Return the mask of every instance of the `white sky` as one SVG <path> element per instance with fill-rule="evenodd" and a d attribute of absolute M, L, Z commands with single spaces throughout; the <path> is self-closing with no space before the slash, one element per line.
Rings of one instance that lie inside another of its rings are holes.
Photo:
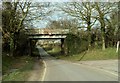
<path fill-rule="evenodd" d="M 55 21 L 62 19 L 67 19 L 65 18 L 69 19 L 69 17 L 71 17 L 66 14 L 62 12 L 57 10 L 58 9 L 60 9 L 55 6 L 58 5 L 62 5 L 58 3 L 56 4 L 57 3 L 53 3 L 52 7 L 47 8 L 48 12 L 51 8 L 53 11 L 54 12 L 50 15 L 44 17 L 43 20 L 39 20 L 38 22 L 34 21 L 35 27 L 40 28 L 44 28 L 50 20 L 52 21 L 53 20 L 57 20 Z M 55 12 L 54 10 L 55 8 Z M 37 13 L 37 12 L 36 11 L 36 13 Z"/>
<path fill-rule="evenodd" d="M 94 2 L 92 1 L 99 2 L 116 2 L 120 1 L 120 0 L 32 0 L 30 1 L 39 2 Z M 22 0 L 20 1 L 24 1 L 26 0 Z"/>
<path fill-rule="evenodd" d="M 49 23 L 49 19 L 52 20 L 56 20 L 56 21 L 60 19 L 69 19 L 71 17 L 67 15 L 68 14 L 63 13 L 60 11 L 54 11 L 51 15 L 47 16 L 45 16 L 43 20 L 40 20 L 36 22 L 35 20 L 34 22 L 34 26 L 38 28 L 45 28 L 48 23 Z M 93 27 L 94 27 L 98 24 L 99 24 L 98 20 Z M 52 6 L 54 7 L 50 7 L 52 8 L 56 8 L 56 5 Z M 60 5 L 58 2 L 57 5 Z M 49 7 L 48 10 L 50 9 Z M 36 11 L 36 13 L 37 13 L 37 12 Z"/>
<path fill-rule="evenodd" d="M 29 1 L 38 2 L 94 2 L 92 1 L 99 2 L 119 2 L 120 0 L 31 0 Z M 13 2 L 17 0 L 0 0 L 1 1 L 13 1 Z M 26 0 L 19 0 L 21 2 L 26 2 Z M 30 0 L 27 0 L 28 1 Z"/>
<path fill-rule="evenodd" d="M 44 18 L 46 19 L 42 20 L 38 21 L 39 22 L 34 21 L 34 23 L 35 27 L 40 28 L 44 28 L 47 24 L 49 20 L 47 19 L 56 20 L 66 18 L 67 18 L 68 20 L 69 16 L 64 14 L 59 11 L 55 12 L 51 15 Z M 35 3 L 40 2 L 67 2 L 80 1 L 80 2 L 83 1 L 83 0 L 31 0 L 33 2 L 37 2 Z M 107 0 L 100 0 L 101 1 L 109 1 Z M 24 0 L 19 0 L 22 1 L 26 1 Z M 93 0 L 96 1 L 97 1 L 99 0 Z M 84 0 L 85 1 L 86 1 L 88 0 Z M 90 0 L 92 1 L 94 1 L 92 0 Z M 2 0 L 0 0 L 0 1 L 1 1 Z M 11 0 L 9 0 L 9 1 L 10 1 Z M 114 1 L 116 0 L 113 0 Z M 0 2 L 0 4 L 1 4 L 1 3 Z M 112 1 L 112 0 L 111 0 L 111 1 Z"/>

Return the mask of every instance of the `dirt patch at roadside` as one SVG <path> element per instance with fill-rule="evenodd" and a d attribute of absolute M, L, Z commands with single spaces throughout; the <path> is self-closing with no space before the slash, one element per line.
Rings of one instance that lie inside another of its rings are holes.
<path fill-rule="evenodd" d="M 118 60 L 97 60 L 95 61 L 82 61 L 78 62 L 78 63 L 91 66 L 94 67 L 95 67 L 109 71 L 114 73 L 118 74 L 119 70 L 118 72 Z"/>
<path fill-rule="evenodd" d="M 29 75 L 30 76 L 27 81 L 41 81 L 43 75 L 44 67 L 43 60 L 41 58 L 40 60 L 36 60 L 35 64 L 32 71 L 31 70 Z"/>

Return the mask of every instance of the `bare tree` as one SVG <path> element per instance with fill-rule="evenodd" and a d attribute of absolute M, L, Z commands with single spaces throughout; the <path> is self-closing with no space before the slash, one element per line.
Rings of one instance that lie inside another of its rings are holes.
<path fill-rule="evenodd" d="M 24 26 L 23 28 L 23 23 L 28 13 L 29 9 L 31 3 L 29 2 L 19 2 L 15 1 L 17 2 L 3 2 L 3 8 L 2 15 L 2 19 L 3 23 L 2 21 L 3 31 L 2 29 L 3 35 L 3 40 L 6 39 L 8 40 L 6 41 L 11 43 L 10 44 L 11 55 L 14 55 L 14 52 L 16 48 L 16 43 L 17 39 L 19 36 L 21 30 L 23 30 Z"/>
<path fill-rule="evenodd" d="M 43 20 L 48 16 L 52 14 L 53 9 L 51 8 L 49 7 L 51 7 L 51 3 L 49 2 L 45 2 L 47 3 L 42 2 L 34 3 L 35 2 L 31 3 L 28 13 L 27 17 L 26 17 L 24 25 L 29 28 L 31 28 L 35 27 L 34 24 L 34 23 L 38 23 L 39 21 Z"/>
<path fill-rule="evenodd" d="M 83 25 L 87 25 L 87 27 L 86 27 L 89 34 L 88 36 L 89 48 L 91 47 L 91 29 L 94 24 L 96 21 L 97 20 L 91 17 L 93 17 L 93 13 L 92 15 L 94 9 L 93 5 L 94 7 L 93 3 L 87 2 L 83 2 L 81 3 L 77 2 L 73 2 L 68 4 L 67 2 L 67 5 L 65 7 L 61 8 L 64 12 L 72 16 L 77 18 L 84 23 L 83 24 Z"/>
<path fill-rule="evenodd" d="M 97 17 L 94 18 L 97 18 L 100 23 L 101 27 L 102 43 L 102 49 L 105 50 L 105 35 L 106 37 L 105 30 L 106 27 L 105 20 L 107 17 L 108 15 L 109 17 L 109 15 L 115 7 L 116 4 L 115 3 L 111 3 L 107 2 L 106 3 L 100 2 L 99 3 L 97 2 L 96 1 L 94 5 L 96 6 L 94 6 L 96 11 L 97 11 Z"/>

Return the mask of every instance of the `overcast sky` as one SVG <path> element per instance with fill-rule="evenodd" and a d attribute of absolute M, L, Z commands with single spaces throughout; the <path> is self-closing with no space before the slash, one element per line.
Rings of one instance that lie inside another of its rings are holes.
<path fill-rule="evenodd" d="M 45 28 L 50 22 L 51 21 L 56 20 L 54 21 L 61 20 L 67 19 L 67 20 L 75 17 L 71 17 L 71 16 L 67 14 L 62 11 L 61 12 L 58 6 L 58 5 L 62 7 L 64 6 L 64 3 L 52 3 L 52 6 L 47 8 L 45 8 L 47 12 L 48 9 L 48 11 L 52 9 L 52 13 L 50 15 L 44 16 L 42 20 L 34 20 L 33 23 L 33 27 L 40 28 Z M 37 14 L 39 14 L 39 12 L 34 12 Z M 81 25 L 83 22 L 80 22 Z M 97 24 L 99 23 L 97 22 L 96 22 Z M 86 26 L 85 23 L 84 26 Z M 39 1 L 39 3 L 40 3 L 40 2 Z M 80 20 L 79 19 L 79 21 L 80 21 Z"/>
<path fill-rule="evenodd" d="M 43 10 L 43 13 L 44 11 L 49 11 L 50 10 L 53 12 L 50 14 L 43 17 L 42 17 L 42 20 L 34 20 L 33 23 L 35 27 L 37 27 L 37 28 L 45 28 L 47 24 L 49 24 L 49 22 L 55 20 L 56 22 L 57 20 L 64 20 L 64 19 L 69 19 L 71 17 L 62 11 L 60 11 L 59 7 L 56 6 L 61 5 L 62 6 L 63 3 L 52 3 L 52 5 L 50 7 L 46 7 L 45 10 Z M 36 14 L 40 14 L 41 10 L 38 10 L 37 12 L 35 12 Z M 36 2 L 37 3 L 37 2 Z M 40 2 L 39 3 L 40 3 Z M 40 11 L 40 12 L 39 11 Z"/>
<path fill-rule="evenodd" d="M 53 13 L 50 15 L 44 17 L 44 19 L 40 20 L 33 21 L 34 27 L 37 27 L 37 28 L 45 28 L 46 26 L 49 23 L 49 20 L 69 19 L 70 18 L 70 16 L 68 16 L 68 15 L 60 11 L 53 11 Z M 57 7 L 56 6 L 62 4 L 62 2 L 74 2 L 74 1 L 79 1 L 79 2 L 82 2 L 82 1 L 87 1 L 87 0 L 31 0 L 32 2 L 38 3 L 39 2 L 40 3 L 40 2 L 59 2 L 59 3 L 55 4 L 51 7 L 51 9 L 53 9 L 56 8 L 57 9 Z M 108 0 L 100 0 L 101 2 L 104 1 L 107 2 Z M 91 0 L 91 1 L 98 1 L 98 0 Z M 20 1 L 25 1 L 25 0 L 20 0 Z M 35 13 L 40 14 L 38 12 Z M 50 8 L 47 8 L 49 10 Z M 9 2 L 10 0 L 8 0 Z M 114 0 L 115 2 L 116 0 Z M 0 3 L 1 6 L 1 3 Z M 14 1 L 14 0 L 13 1 Z M 90 0 L 89 0 L 90 1 Z M 113 0 L 112 0 L 113 1 Z M 60 2 L 61 2 L 61 3 Z"/>
<path fill-rule="evenodd" d="M 34 2 L 88 2 L 89 1 L 89 2 L 92 2 L 95 1 L 95 2 L 118 2 L 119 0 L 30 0 L 30 1 L 34 1 Z M 2 0 L 2 1 L 16 1 L 16 0 Z M 18 0 L 22 2 L 25 2 L 26 0 Z M 29 0 L 28 1 L 29 1 Z"/>
<path fill-rule="evenodd" d="M 38 2 L 89 2 L 87 1 L 91 2 L 95 1 L 96 2 L 118 2 L 120 0 L 31 0 L 29 1 Z M 0 0 L 1 1 L 17 1 L 15 0 Z M 24 2 L 26 2 L 26 0 L 19 0 L 19 1 Z M 28 1 L 30 0 L 27 0 Z"/>

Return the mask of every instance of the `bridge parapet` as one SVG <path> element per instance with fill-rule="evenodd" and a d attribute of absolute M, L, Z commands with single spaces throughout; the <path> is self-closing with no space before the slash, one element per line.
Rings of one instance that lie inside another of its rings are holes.
<path fill-rule="evenodd" d="M 50 34 L 48 35 L 53 34 L 65 34 L 69 33 L 69 29 L 50 29 L 47 28 L 43 29 L 26 29 L 27 32 L 26 33 L 31 35 L 34 34 L 44 34 L 42 35 L 46 34 Z"/>

